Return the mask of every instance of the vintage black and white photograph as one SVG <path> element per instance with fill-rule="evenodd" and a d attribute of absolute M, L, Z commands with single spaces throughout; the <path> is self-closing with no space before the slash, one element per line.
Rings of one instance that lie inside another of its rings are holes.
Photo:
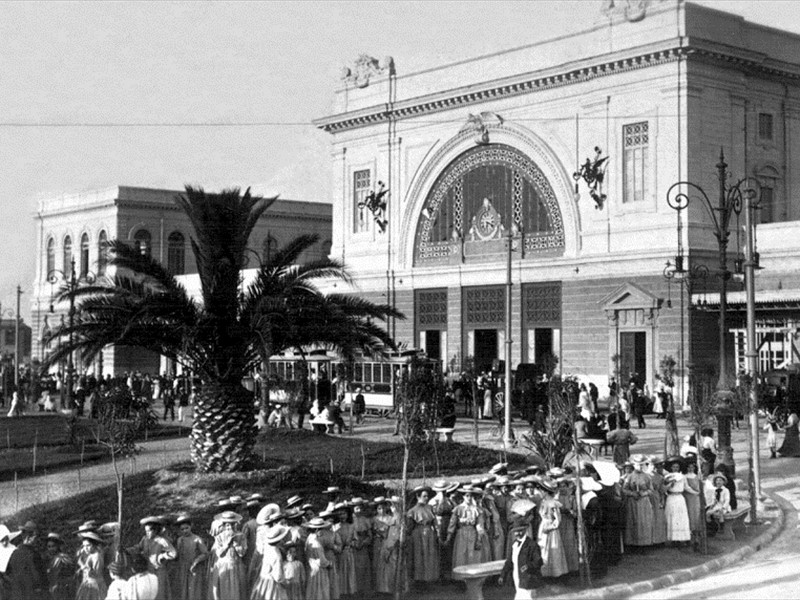
<path fill-rule="evenodd" d="M 792 599 L 800 581 L 800 2 L 785 0 L 256 0 L 90 1 L 0 0 L 0 600 L 255 600 Z"/>

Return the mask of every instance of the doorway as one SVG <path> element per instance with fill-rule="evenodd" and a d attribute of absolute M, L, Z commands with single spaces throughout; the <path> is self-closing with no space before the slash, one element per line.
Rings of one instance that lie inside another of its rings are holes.
<path fill-rule="evenodd" d="M 619 336 L 620 348 L 620 359 L 621 377 L 623 382 L 627 382 L 631 373 L 636 373 L 637 386 L 641 387 L 646 380 L 647 376 L 647 336 L 646 332 L 620 332 Z"/>
<path fill-rule="evenodd" d="M 498 333 L 496 329 L 479 329 L 474 331 L 474 351 L 475 367 L 478 372 L 486 371 L 490 371 L 492 367 L 492 363 L 498 356 Z"/>

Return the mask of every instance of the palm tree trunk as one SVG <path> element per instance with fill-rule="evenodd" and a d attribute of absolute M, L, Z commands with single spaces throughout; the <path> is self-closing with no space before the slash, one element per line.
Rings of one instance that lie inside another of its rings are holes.
<path fill-rule="evenodd" d="M 190 457 L 200 472 L 226 472 L 244 469 L 251 458 L 257 432 L 254 408 L 251 395 L 244 387 L 237 383 L 205 382 L 196 397 L 194 409 L 195 416 L 191 436 Z"/>

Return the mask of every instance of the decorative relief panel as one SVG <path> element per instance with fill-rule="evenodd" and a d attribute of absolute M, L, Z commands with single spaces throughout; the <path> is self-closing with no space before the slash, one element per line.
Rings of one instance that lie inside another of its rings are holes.
<path fill-rule="evenodd" d="M 488 325 L 505 322 L 505 289 L 501 286 L 497 287 L 464 288 L 464 314 L 465 322 L 469 325 L 484 324 Z"/>
<path fill-rule="evenodd" d="M 439 290 L 416 290 L 415 311 L 418 329 L 436 328 L 440 326 L 446 327 L 447 323 L 447 302 L 448 298 L 446 289 Z"/>
<path fill-rule="evenodd" d="M 561 327 L 562 317 L 562 282 L 528 283 L 523 286 L 523 320 L 525 327 L 538 326 Z"/>

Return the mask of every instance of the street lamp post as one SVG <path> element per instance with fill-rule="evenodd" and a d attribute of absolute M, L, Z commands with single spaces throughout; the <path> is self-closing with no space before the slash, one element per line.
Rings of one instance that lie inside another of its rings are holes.
<path fill-rule="evenodd" d="M 505 337 L 505 365 L 504 376 L 505 380 L 504 395 L 504 428 L 503 439 L 506 446 L 510 446 L 513 442 L 511 430 L 512 398 L 511 371 L 512 329 L 512 280 L 511 276 L 512 254 L 515 248 L 519 232 L 518 227 L 514 224 L 508 229 L 507 242 L 506 300 Z"/>
<path fill-rule="evenodd" d="M 687 208 L 693 198 L 700 198 L 712 218 L 713 232 L 718 241 L 720 290 L 719 315 L 719 375 L 714 396 L 718 423 L 721 463 L 726 464 L 734 474 L 734 463 L 732 455 L 730 425 L 732 414 L 732 386 L 728 372 L 726 347 L 727 331 L 726 321 L 727 313 L 727 286 L 732 273 L 728 268 L 727 249 L 730 233 L 729 225 L 732 217 L 741 213 L 744 194 L 742 187 L 746 180 L 740 180 L 732 185 L 726 184 L 728 173 L 722 149 L 720 149 L 719 161 L 717 165 L 718 177 L 718 197 L 716 206 L 701 187 L 691 182 L 681 181 L 672 185 L 667 192 L 667 203 L 677 213 L 679 237 L 675 268 L 675 273 L 685 273 L 681 232 L 683 210 Z"/>
<path fill-rule="evenodd" d="M 20 298 L 22 294 L 21 286 L 18 284 L 16 295 L 16 307 L 15 330 L 15 371 L 14 382 L 15 388 L 19 388 L 20 352 L 20 322 L 21 318 L 20 313 Z"/>
<path fill-rule="evenodd" d="M 75 314 L 76 311 L 74 294 L 81 284 L 85 283 L 92 284 L 96 279 L 95 274 L 88 270 L 82 271 L 79 277 L 76 274 L 74 255 L 70 261 L 70 270 L 66 275 L 62 270 L 54 269 L 48 273 L 47 278 L 51 285 L 56 283 L 59 279 L 63 279 L 65 288 L 69 298 L 68 323 L 68 333 L 69 337 L 70 351 L 67 357 L 67 374 L 65 402 L 67 408 L 72 409 L 72 394 L 74 363 L 72 347 L 73 339 L 73 330 Z M 50 313 L 54 313 L 54 307 L 51 302 Z M 63 320 L 61 328 L 63 331 Z"/>

